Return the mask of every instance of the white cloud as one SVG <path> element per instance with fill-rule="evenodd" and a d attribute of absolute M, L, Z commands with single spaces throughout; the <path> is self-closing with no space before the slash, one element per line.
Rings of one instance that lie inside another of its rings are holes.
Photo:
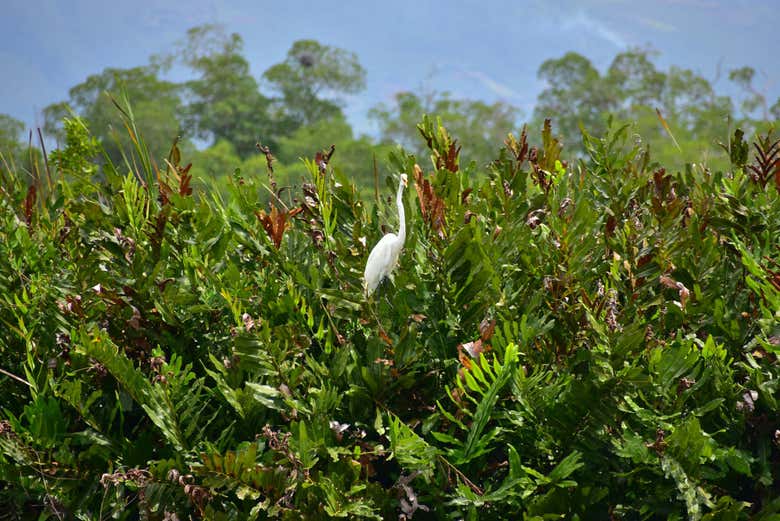
<path fill-rule="evenodd" d="M 655 30 L 663 32 L 675 32 L 678 30 L 676 26 L 673 25 L 654 18 L 638 16 L 636 18 L 639 22 L 648 27 Z"/>
<path fill-rule="evenodd" d="M 613 30 L 596 18 L 592 17 L 583 11 L 579 11 L 574 15 L 563 22 L 562 27 L 566 31 L 583 29 L 586 31 L 596 35 L 615 46 L 622 49 L 628 47 L 628 43 L 624 37 L 619 33 Z"/>
<path fill-rule="evenodd" d="M 522 98 L 521 94 L 507 85 L 492 78 L 482 71 L 474 70 L 462 70 L 463 74 L 476 80 L 492 92 L 501 97 L 508 98 Z"/>

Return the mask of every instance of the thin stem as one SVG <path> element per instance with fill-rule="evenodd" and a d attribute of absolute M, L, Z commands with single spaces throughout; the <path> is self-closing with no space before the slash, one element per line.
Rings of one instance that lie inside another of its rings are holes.
<path fill-rule="evenodd" d="M 32 387 L 32 385 L 27 381 L 5 370 L 1 368 L 0 369 L 0 373 L 1 373 L 19 382 L 28 386 L 28 387 Z"/>

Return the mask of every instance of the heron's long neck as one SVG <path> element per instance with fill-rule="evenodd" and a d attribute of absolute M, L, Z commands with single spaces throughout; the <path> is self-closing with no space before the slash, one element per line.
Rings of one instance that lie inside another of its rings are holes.
<path fill-rule="evenodd" d="M 399 186 L 397 196 L 397 204 L 399 216 L 399 225 L 398 238 L 402 244 L 405 240 L 406 229 L 405 222 L 405 215 L 402 197 L 404 188 L 403 183 L 399 183 Z"/>

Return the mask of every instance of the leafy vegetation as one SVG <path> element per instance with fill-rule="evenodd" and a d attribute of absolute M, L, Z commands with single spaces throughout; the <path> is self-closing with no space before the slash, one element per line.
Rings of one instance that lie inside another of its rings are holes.
<path fill-rule="evenodd" d="M 366 199 L 347 175 L 330 164 L 341 149 L 331 148 L 306 161 L 300 189 L 277 184 L 271 150 L 261 146 L 262 168 L 235 171 L 220 188 L 194 187 L 187 156 L 175 143 L 163 164 L 153 160 L 128 104 L 115 100 L 130 143 L 115 163 L 78 117 L 64 120 L 65 144 L 25 177 L 19 169 L 3 168 L 0 191 L 0 325 L 3 404 L 0 423 L 0 508 L 7 519 L 130 519 L 389 518 L 774 519 L 778 516 L 780 337 L 780 174 L 777 138 L 763 135 L 751 148 L 738 130 L 724 148 L 729 168 L 718 172 L 699 165 L 668 172 L 621 126 L 610 125 L 601 136 L 583 135 L 584 158 L 568 163 L 548 120 L 533 147 L 525 133 L 510 136 L 488 168 L 459 161 L 460 144 L 438 123 L 426 117 L 417 127 L 428 152 L 415 156 L 396 148 L 387 156 L 388 170 L 406 173 L 415 185 L 404 195 L 409 235 L 395 277 L 366 302 L 360 278 L 369 248 L 396 222 L 391 199 L 398 181 L 391 175 Z"/>
<path fill-rule="evenodd" d="M 46 130 L 58 143 L 47 155 L 42 134 L 23 136 L 23 123 L 0 116 L 0 519 L 261 519 L 265 518 L 642 519 L 780 519 L 780 365 L 780 141 L 770 128 L 780 112 L 752 85 L 754 71 L 747 66 L 728 73 L 745 95 L 731 100 L 691 70 L 657 70 L 647 49 L 621 52 L 604 73 L 575 52 L 542 64 L 538 74 L 548 87 L 540 94 L 530 134 L 512 105 L 451 98 L 448 93 L 401 93 L 369 114 L 380 125 L 378 138 L 355 134 L 343 113 L 344 97 L 365 87 L 365 72 L 353 52 L 301 40 L 258 81 L 250 72 L 240 36 L 205 25 L 191 30 L 179 45 L 132 69 L 107 69 L 71 89 L 68 101 L 45 108 Z M 394 200 L 400 172 L 411 183 L 404 195 L 408 235 L 395 275 L 367 300 L 360 280 L 371 247 L 398 224 Z M 179 84 L 164 77 L 174 63 L 192 70 L 192 80 Z"/>

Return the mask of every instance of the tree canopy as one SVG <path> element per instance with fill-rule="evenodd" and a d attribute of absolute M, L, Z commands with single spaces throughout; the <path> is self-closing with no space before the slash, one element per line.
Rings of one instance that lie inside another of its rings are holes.
<path fill-rule="evenodd" d="M 18 158 L 22 148 L 22 135 L 25 129 L 24 123 L 6 114 L 0 114 L 0 153 L 15 159 Z"/>
<path fill-rule="evenodd" d="M 736 117 L 731 99 L 717 94 L 709 81 L 694 71 L 673 66 L 666 72 L 657 69 L 651 59 L 652 52 L 645 49 L 633 49 L 617 54 L 604 74 L 600 73 L 587 58 L 577 53 L 571 52 L 560 58 L 545 61 L 539 68 L 539 77 L 548 85 L 540 94 L 534 113 L 537 125 L 546 117 L 555 117 L 559 122 L 564 142 L 578 153 L 585 153 L 580 136 L 580 125 L 597 134 L 605 131 L 607 114 L 624 121 L 635 122 L 638 134 L 660 151 L 663 159 L 671 160 L 674 153 L 674 140 L 667 134 L 671 131 L 678 144 L 689 150 L 692 156 L 705 157 L 715 149 L 716 141 L 727 141 L 730 122 Z"/>
<path fill-rule="evenodd" d="M 490 104 L 477 100 L 453 99 L 449 93 L 432 93 L 421 95 L 406 91 L 396 94 L 392 104 L 381 104 L 371 110 L 370 117 L 379 124 L 381 142 L 399 144 L 419 157 L 423 157 L 426 145 L 417 127 L 421 114 L 430 114 L 440 119 L 452 135 L 463 144 L 463 156 L 465 161 L 475 161 L 483 166 L 495 157 L 496 143 L 501 143 L 507 134 L 518 129 L 520 110 L 501 101 Z"/>
<path fill-rule="evenodd" d="M 146 65 L 127 69 L 107 68 L 101 73 L 89 76 L 86 80 L 70 89 L 68 101 L 51 104 L 44 109 L 44 128 L 48 134 L 63 143 L 65 135 L 62 125 L 63 118 L 70 115 L 70 110 L 81 116 L 88 122 L 95 136 L 100 140 L 109 156 L 114 160 L 119 160 L 120 149 L 127 149 L 130 141 L 121 121 L 120 115 L 114 102 L 125 96 L 132 101 L 132 108 L 137 126 L 153 146 L 153 156 L 161 159 L 177 135 L 188 135 L 181 123 L 184 106 L 181 97 L 181 85 L 160 79 L 159 68 L 153 65 Z"/>
<path fill-rule="evenodd" d="M 260 92 L 258 83 L 250 72 L 249 63 L 243 55 L 243 40 L 237 33 L 225 35 L 218 26 L 208 25 L 190 29 L 177 57 L 192 70 L 196 77 L 184 84 L 187 102 L 185 123 L 194 130 L 196 136 L 212 144 L 225 140 L 230 142 L 240 157 L 244 158 L 255 152 L 255 144 L 261 139 L 275 143 L 276 126 L 271 111 L 271 100 Z"/>
<path fill-rule="evenodd" d="M 126 95 L 131 102 L 137 127 L 152 145 L 152 158 L 162 165 L 169 144 L 178 138 L 180 147 L 206 162 L 194 168 L 199 175 L 217 176 L 258 164 L 257 142 L 269 147 L 279 160 L 280 172 L 299 172 L 302 167 L 295 150 L 307 150 L 308 155 L 337 143 L 335 164 L 343 163 L 366 190 L 373 187 L 374 157 L 367 145 L 382 144 L 387 150 L 398 144 L 421 157 L 427 146 L 417 127 L 421 114 L 439 118 L 461 145 L 463 160 L 486 164 L 509 132 L 518 131 L 523 125 L 522 111 L 508 103 L 455 98 L 447 92 L 397 92 L 391 101 L 375 105 L 368 114 L 379 130 L 375 136 L 358 136 L 346 120 L 343 109 L 348 98 L 365 89 L 366 72 L 355 53 L 312 40 L 295 41 L 282 59 L 256 78 L 251 71 L 241 36 L 215 24 L 193 27 L 175 47 L 151 58 L 148 64 L 126 69 L 108 68 L 70 89 L 68 100 L 44 108 L 45 131 L 63 143 L 62 118 L 72 112 L 82 116 L 114 162 L 127 143 L 113 99 Z M 728 142 L 731 129 L 738 125 L 750 133 L 780 118 L 780 100 L 771 106 L 755 86 L 756 70 L 746 66 L 729 71 L 728 78 L 743 94 L 734 98 L 717 93 L 713 82 L 694 71 L 673 66 L 661 71 L 654 62 L 655 51 L 636 47 L 619 53 L 602 72 L 586 56 L 573 52 L 542 62 L 537 74 L 545 84 L 531 116 L 530 127 L 539 129 L 547 117 L 556 119 L 556 130 L 571 158 L 585 155 L 581 127 L 598 136 L 606 132 L 610 119 L 631 124 L 632 132 L 654 151 L 655 159 L 680 167 L 683 157 L 693 157 L 713 167 L 724 167 L 726 159 L 717 143 Z M 164 78 L 173 63 L 189 69 L 192 78 L 179 84 Z M 389 165 L 380 160 L 377 168 L 382 172 Z"/>
<path fill-rule="evenodd" d="M 282 113 L 288 118 L 292 129 L 305 125 L 312 124 L 341 114 L 342 101 L 339 96 L 357 93 L 364 89 L 366 72 L 359 62 L 356 53 L 321 44 L 313 40 L 299 40 L 293 44 L 284 61 L 272 66 L 263 74 L 263 78 L 280 97 L 277 105 Z"/>

